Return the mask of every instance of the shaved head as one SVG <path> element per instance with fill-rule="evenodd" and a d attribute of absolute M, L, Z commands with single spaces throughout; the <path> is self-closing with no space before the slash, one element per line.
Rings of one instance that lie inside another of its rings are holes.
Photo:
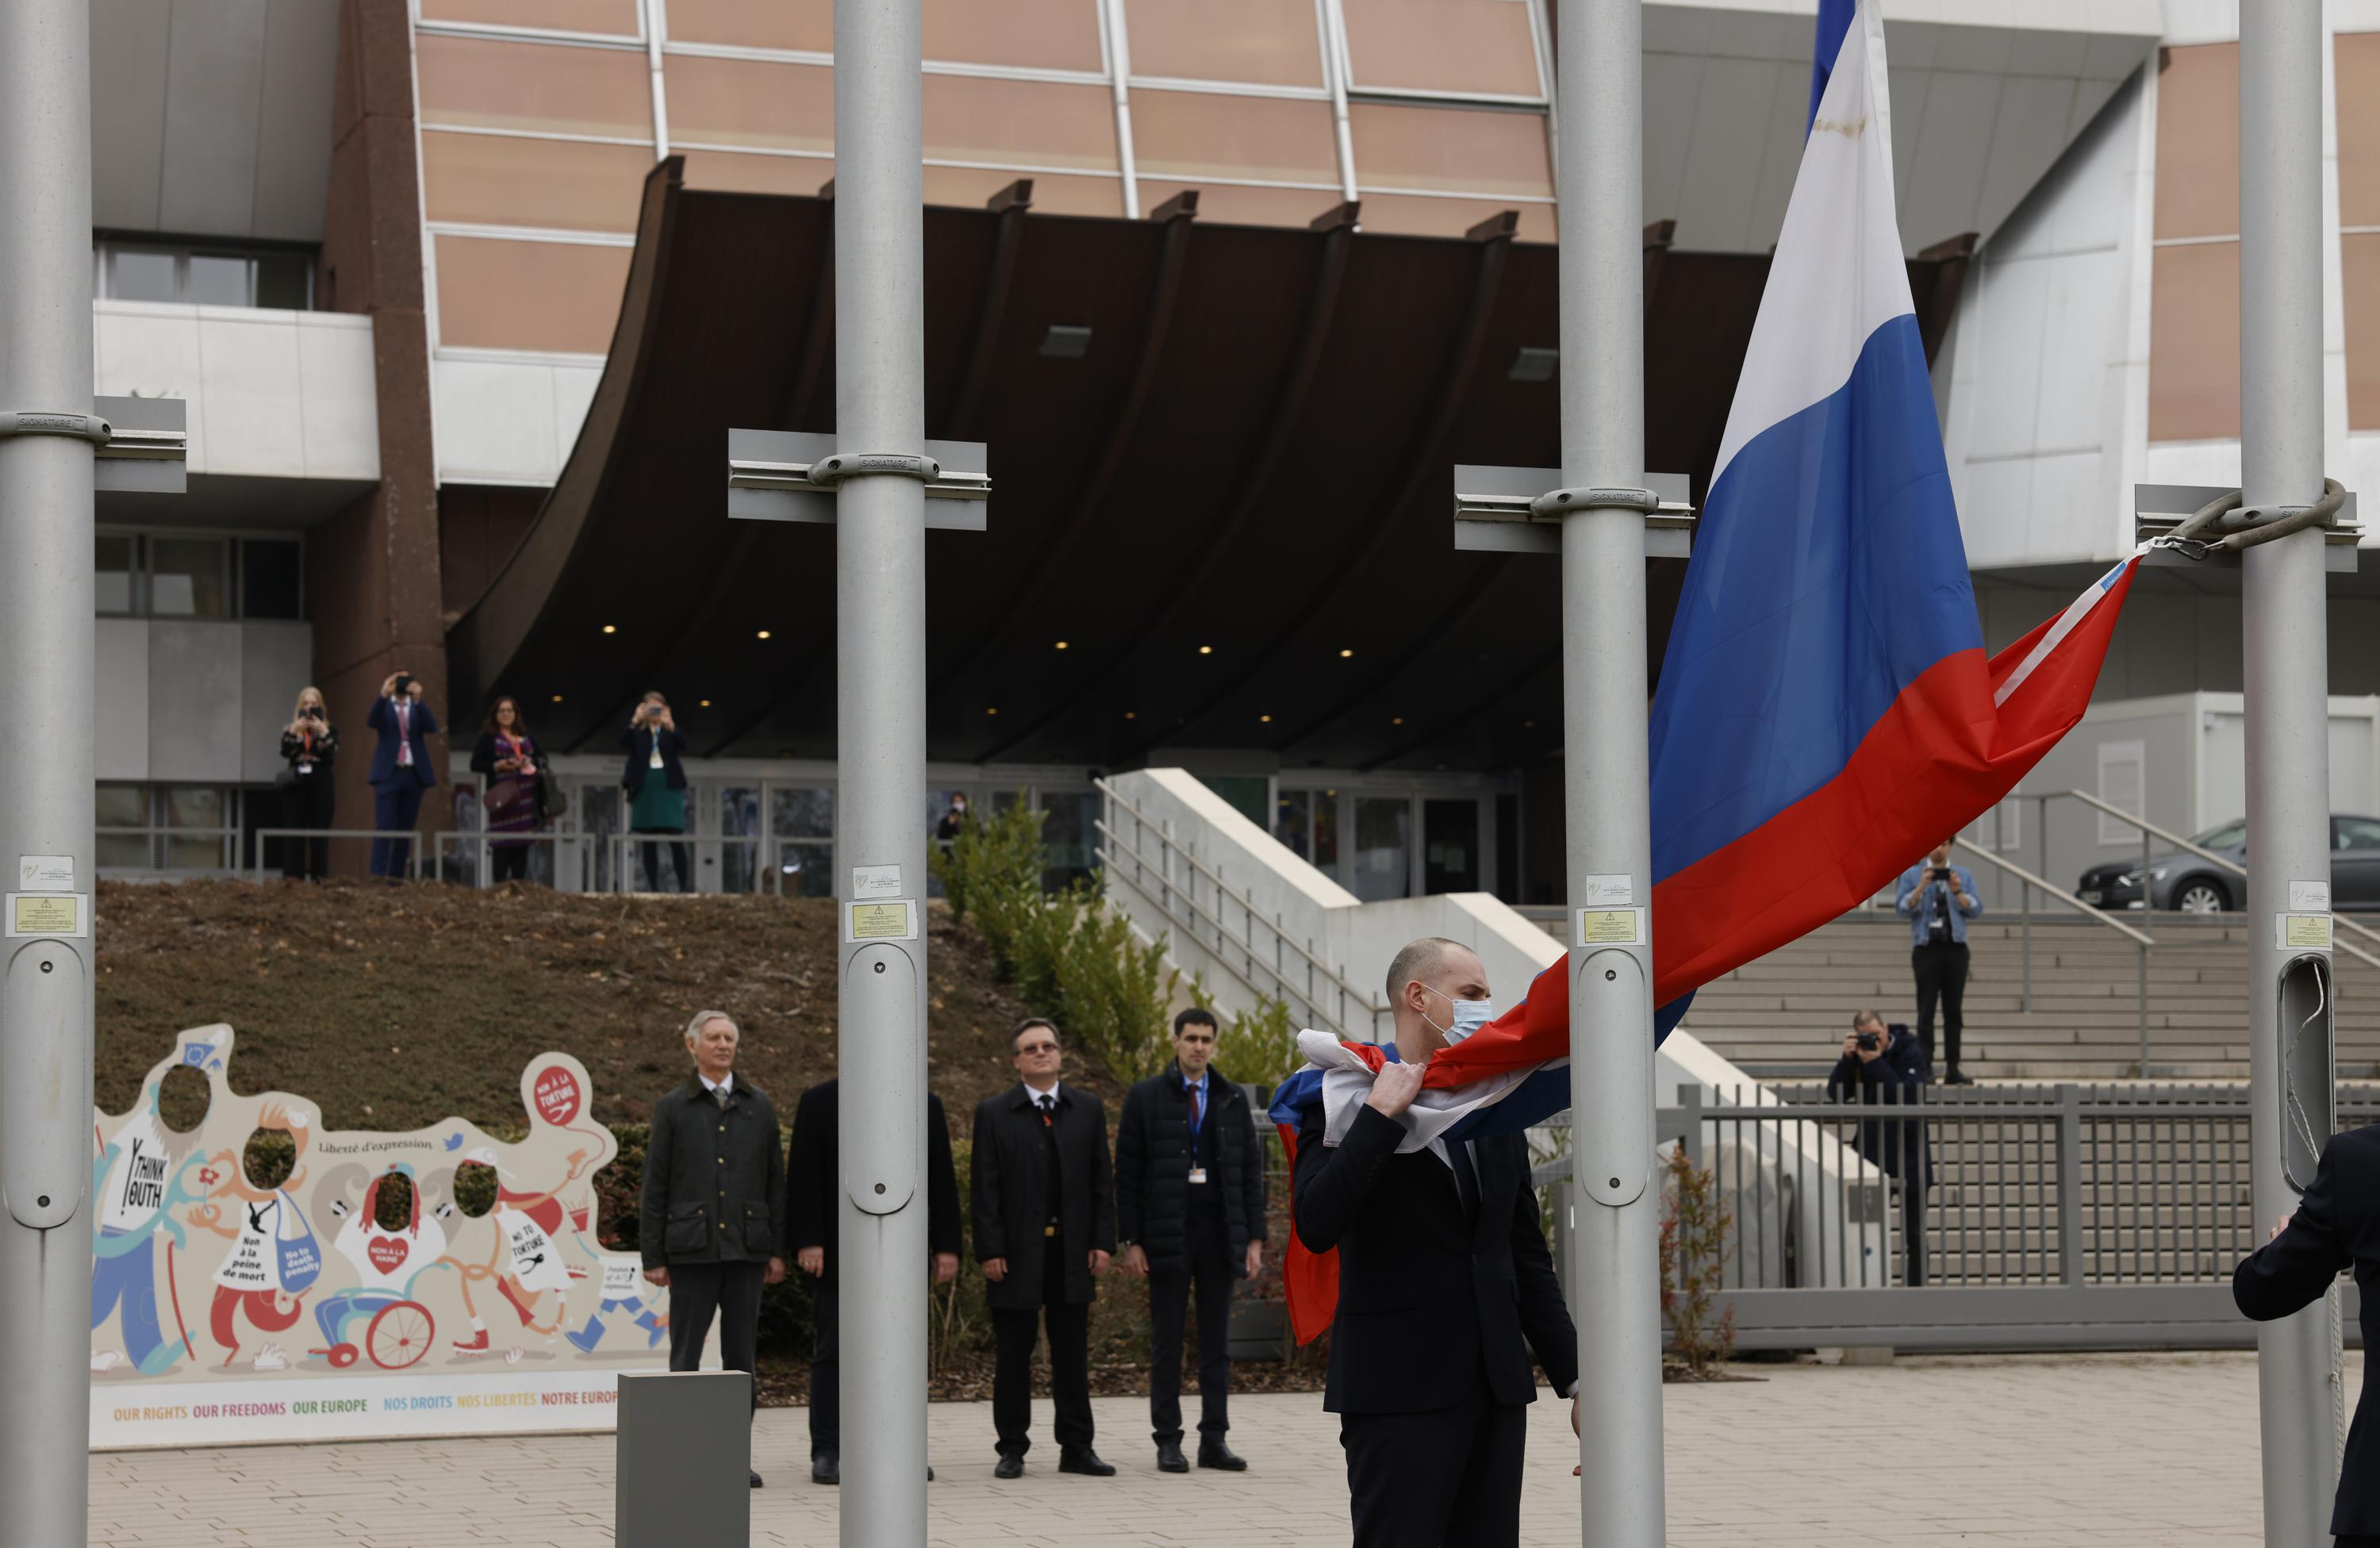
<path fill-rule="evenodd" d="M 1441 937 L 1423 937 L 1412 942 L 1399 951 L 1390 965 L 1386 980 L 1387 998 L 1391 1006 L 1398 1002 L 1406 984 L 1418 980 L 1427 982 L 1435 979 L 1443 969 L 1449 950 L 1467 951 L 1462 943 Z"/>

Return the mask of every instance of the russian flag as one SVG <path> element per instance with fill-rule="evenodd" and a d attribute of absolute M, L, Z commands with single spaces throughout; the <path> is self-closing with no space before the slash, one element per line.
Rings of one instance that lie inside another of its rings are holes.
<path fill-rule="evenodd" d="M 2062 612 L 1996 656 L 1985 656 L 1897 225 L 1883 29 L 1876 0 L 1864 0 L 1839 34 L 1707 492 L 1650 721 L 1656 1038 L 1676 1025 L 1694 990 L 1862 904 L 1919 857 L 1999 801 L 2082 715 L 2139 559 L 2128 555 Z M 1432 1060 L 1402 1147 L 1537 1124 L 1569 1104 L 1568 973 L 1560 962 L 1541 973 L 1522 1004 Z M 1291 1145 L 1304 1108 L 1320 1102 L 1336 1134 L 1387 1054 L 1310 1033 L 1300 1041 L 1310 1065 L 1282 1087 L 1271 1113 Z M 1288 1269 L 1293 1319 L 1301 1341 L 1321 1331 L 1335 1305 L 1335 1266 L 1305 1262 L 1293 1239 Z"/>

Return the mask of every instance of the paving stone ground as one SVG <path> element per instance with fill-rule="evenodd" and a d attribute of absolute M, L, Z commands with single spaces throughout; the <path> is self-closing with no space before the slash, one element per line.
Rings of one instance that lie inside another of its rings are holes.
<path fill-rule="evenodd" d="M 2254 1358 L 2239 1354 L 1906 1358 L 1889 1367 L 1765 1366 L 1761 1382 L 1665 1388 L 1668 1530 L 1672 1545 L 1972 1544 L 2155 1548 L 2261 1544 Z M 511 1548 L 579 1548 L 611 1542 L 613 1438 L 607 1435 L 111 1454 L 92 1457 L 91 1542 L 116 1548 L 311 1548 L 329 1543 L 381 1548 L 502 1542 Z M 1107 1542 L 1280 1548 L 1347 1542 L 1342 1453 L 1317 1396 L 1236 1399 L 1232 1443 L 1255 1464 L 1247 1475 L 1157 1473 L 1138 1398 L 1098 1401 L 1099 1448 L 1121 1472 L 1106 1481 L 1056 1474 L 1054 1445 L 1037 1447 L 1021 1481 L 994 1481 L 988 1405 L 939 1404 L 930 1410 L 929 1542 L 944 1548 L 1079 1548 Z M 755 1497 L 753 1543 L 816 1548 L 837 1542 L 837 1491 L 808 1482 L 804 1413 L 781 1408 L 759 1415 L 755 1459 L 771 1484 Z M 1523 1542 L 1568 1548 L 1580 1541 L 1564 1406 L 1545 1400 L 1533 1408 Z M 2362 1359 L 2349 1355 L 2349 1393 L 2356 1391 Z"/>

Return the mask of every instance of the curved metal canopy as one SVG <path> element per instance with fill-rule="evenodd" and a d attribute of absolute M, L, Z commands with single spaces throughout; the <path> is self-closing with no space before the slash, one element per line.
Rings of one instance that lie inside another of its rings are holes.
<path fill-rule="evenodd" d="M 1287 766 L 1503 769 L 1559 744 L 1559 567 L 1536 556 L 1455 552 L 1450 514 L 1454 463 L 1558 466 L 1557 380 L 1546 370 L 1556 337 L 1555 250 L 1512 240 L 1509 216 L 1452 240 L 1361 233 L 1353 205 L 1325 211 L 1309 230 L 1201 225 L 1188 194 L 1140 222 L 1033 213 L 1021 183 L 981 210 L 926 210 L 927 434 L 990 443 L 994 486 L 989 531 L 929 537 L 929 751 L 937 760 L 1125 766 L 1188 748 L 1238 749 Z M 832 200 L 688 189 L 673 157 L 650 176 L 614 343 L 577 445 L 533 524 L 486 594 L 451 628 L 448 658 L 458 704 L 509 691 L 529 702 L 551 747 L 606 749 L 646 688 L 668 692 L 694 752 L 708 756 L 832 756 L 835 734 L 832 529 L 727 519 L 723 472 L 728 428 L 833 430 Z M 1674 252 L 1664 222 L 1645 234 L 1648 464 L 1707 477 L 1765 280 L 1766 257 Z M 1961 240 L 1911 262 L 1928 351 L 1943 334 L 1969 244 Z M 1665 633 L 1677 561 L 1649 566 L 1656 628 Z"/>

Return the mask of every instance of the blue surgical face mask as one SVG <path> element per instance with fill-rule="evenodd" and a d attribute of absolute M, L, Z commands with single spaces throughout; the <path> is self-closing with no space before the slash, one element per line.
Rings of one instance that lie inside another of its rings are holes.
<path fill-rule="evenodd" d="M 1451 1046 L 1468 1038 L 1491 1019 L 1491 1002 L 1485 1000 L 1457 1000 L 1446 994 L 1451 1010 L 1451 1026 L 1442 1026 L 1424 1015 L 1424 1019 L 1443 1037 L 1447 1045 Z M 1431 991 L 1443 995 L 1444 991 Z"/>

